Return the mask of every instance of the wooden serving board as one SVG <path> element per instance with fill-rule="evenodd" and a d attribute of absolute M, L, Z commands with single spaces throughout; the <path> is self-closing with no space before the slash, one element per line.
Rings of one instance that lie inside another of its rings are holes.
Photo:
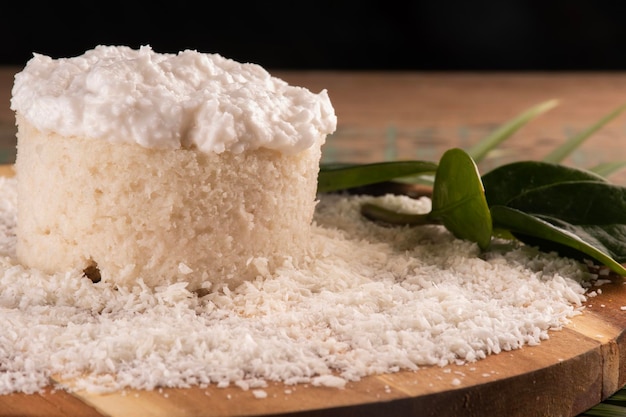
<path fill-rule="evenodd" d="M 443 367 L 425 367 L 414 372 L 402 372 L 373 376 L 348 384 L 344 389 L 303 385 L 291 386 L 276 383 L 264 388 L 265 398 L 256 397 L 254 392 L 236 387 L 222 388 L 217 387 L 142 391 L 131 390 L 105 395 L 86 392 L 72 392 L 50 388 L 39 394 L 13 394 L 0 396 L 0 416 L 54 417 L 59 416 L 120 417 L 139 416 L 143 417 L 280 416 L 438 416 L 574 416 L 594 406 L 616 392 L 626 383 L 626 312 L 621 307 L 626 305 L 626 288 L 622 277 L 615 277 L 611 283 L 601 286 L 601 294 L 590 299 L 582 315 L 575 317 L 563 330 L 550 332 L 550 339 L 539 345 L 491 356 L 476 363 Z M 13 176 L 12 166 L 0 166 L 0 175 Z"/>

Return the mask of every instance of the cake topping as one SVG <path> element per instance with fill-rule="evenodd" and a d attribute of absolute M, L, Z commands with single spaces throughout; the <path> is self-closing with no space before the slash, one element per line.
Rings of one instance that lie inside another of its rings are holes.
<path fill-rule="evenodd" d="M 157 53 L 149 46 L 133 49 L 129 47 L 100 45 L 78 57 L 54 59 L 37 53 L 16 76 L 12 94 L 11 109 L 18 112 L 39 130 L 69 136 L 80 136 L 123 143 L 136 143 L 146 147 L 171 149 L 196 147 L 205 152 L 239 152 L 267 147 L 290 155 L 305 150 L 326 135 L 334 132 L 337 120 L 326 90 L 315 94 L 305 88 L 293 86 L 271 75 L 259 65 L 237 62 L 219 55 L 187 50 L 174 54 Z"/>

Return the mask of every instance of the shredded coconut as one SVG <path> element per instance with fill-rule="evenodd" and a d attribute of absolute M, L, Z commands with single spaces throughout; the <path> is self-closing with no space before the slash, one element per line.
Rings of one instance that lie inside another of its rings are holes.
<path fill-rule="evenodd" d="M 39 391 L 52 381 L 71 381 L 71 388 L 96 392 L 215 385 L 219 387 L 238 386 L 263 399 L 267 382 L 320 385 L 341 388 L 368 375 L 478 361 L 490 355 L 540 343 L 582 311 L 586 298 L 583 283 L 589 276 L 580 264 L 521 245 L 503 243 L 483 257 L 474 243 L 458 240 L 441 227 L 387 228 L 361 218 L 358 206 L 368 198 L 422 212 L 430 208 L 430 200 L 404 197 L 323 196 L 317 208 L 307 269 L 285 264 L 274 275 L 244 283 L 234 290 L 201 295 L 187 290 L 185 283 L 150 289 L 140 281 L 131 290 L 93 283 L 78 270 L 49 275 L 20 266 L 14 258 L 15 180 L 4 178 L 0 180 L 0 340 L 0 394 Z"/>
<path fill-rule="evenodd" d="M 267 398 L 268 395 L 266 391 L 258 389 L 257 390 L 253 390 L 252 392 L 254 396 L 254 397 L 260 399 Z"/>

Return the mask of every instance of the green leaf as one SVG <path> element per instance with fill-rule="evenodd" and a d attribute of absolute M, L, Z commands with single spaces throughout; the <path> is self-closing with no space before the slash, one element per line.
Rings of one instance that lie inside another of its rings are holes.
<path fill-rule="evenodd" d="M 626 389 L 622 387 L 619 391 L 612 395 L 603 402 L 593 407 L 582 414 L 578 417 L 589 417 L 593 416 L 598 417 L 626 417 Z"/>
<path fill-rule="evenodd" d="M 378 183 L 391 180 L 396 178 L 423 173 L 435 172 L 437 168 L 437 164 L 431 162 L 421 161 L 392 161 L 390 162 L 384 162 L 365 164 L 341 164 L 332 166 L 324 165 L 320 166 L 320 171 L 318 177 L 318 193 L 331 192 Z"/>
<path fill-rule="evenodd" d="M 601 403 L 588 410 L 578 417 L 626 417 L 626 407 L 612 404 L 604 402 L 606 403 Z"/>
<path fill-rule="evenodd" d="M 472 147 L 467 150 L 468 154 L 477 162 L 482 161 L 491 150 L 510 137 L 522 127 L 530 121 L 541 114 L 553 108 L 558 104 L 558 100 L 550 100 L 539 104 L 525 111 L 500 127 Z"/>
<path fill-rule="evenodd" d="M 362 164 L 354 163 L 353 163 L 331 162 L 320 163 L 320 170 L 325 171 L 342 168 L 352 167 L 357 166 Z"/>
<path fill-rule="evenodd" d="M 597 225 L 626 224 L 626 188 L 606 182 L 588 181 L 569 181 L 538 187 L 528 191 L 508 201 L 506 205 L 528 213 L 545 215 L 561 219 L 572 224 L 592 224 Z"/>
<path fill-rule="evenodd" d="M 618 274 L 626 277 L 626 269 L 614 258 L 611 250 L 602 244 L 596 237 L 597 232 L 582 226 L 578 226 L 547 216 L 532 215 L 510 207 L 498 205 L 491 207 L 491 214 L 495 225 L 509 230 L 521 241 L 531 245 L 536 246 L 543 250 L 556 250 L 566 257 L 572 254 L 565 251 L 560 250 L 559 245 L 561 245 L 587 255 L 605 265 Z"/>
<path fill-rule="evenodd" d="M 619 262 L 626 262 L 626 195 L 626 188 L 605 182 L 589 181 L 571 181 L 539 187 L 521 194 L 507 202 L 507 206 L 541 218 L 547 219 L 551 223 L 584 237 L 585 241 L 608 253 Z"/>
<path fill-rule="evenodd" d="M 558 163 L 562 161 L 578 147 L 582 143 L 601 128 L 622 113 L 626 108 L 626 104 L 619 107 L 579 134 L 572 137 L 563 144 L 555 149 L 544 158 L 545 163 L 546 162 Z"/>
<path fill-rule="evenodd" d="M 551 163 L 536 161 L 520 161 L 501 166 L 483 175 L 482 179 L 489 206 L 501 204 L 505 205 L 508 201 L 521 194 L 536 188 L 552 184 L 569 181 L 595 181 L 606 182 L 605 178 L 593 172 Z"/>
<path fill-rule="evenodd" d="M 436 173 L 432 199 L 432 209 L 430 216 L 435 220 L 441 221 L 447 229 L 459 238 L 469 240 L 477 243 L 481 249 L 486 249 L 491 242 L 492 230 L 492 224 L 490 212 L 485 198 L 484 189 L 475 162 L 463 149 L 454 148 L 445 152 L 441 159 Z"/>
<path fill-rule="evenodd" d="M 395 181 L 400 183 L 409 184 L 428 186 L 432 187 L 434 183 L 434 174 L 430 173 L 420 174 L 405 177 L 396 179 Z"/>

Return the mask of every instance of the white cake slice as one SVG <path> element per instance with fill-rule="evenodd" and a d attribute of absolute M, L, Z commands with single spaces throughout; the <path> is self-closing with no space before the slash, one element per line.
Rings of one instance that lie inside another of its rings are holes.
<path fill-rule="evenodd" d="M 322 144 L 336 126 L 336 117 L 325 90 L 316 95 L 303 88 L 290 86 L 254 64 L 241 64 L 214 54 L 186 51 L 176 54 L 160 54 L 145 46 L 137 50 L 126 47 L 100 46 L 76 58 L 55 59 L 36 54 L 16 77 L 12 100 L 18 127 L 16 170 L 18 198 L 17 257 L 26 266 L 52 272 L 83 268 L 92 279 L 120 286 L 133 286 L 140 280 L 150 287 L 188 281 L 190 289 L 232 287 L 259 276 L 267 276 L 286 260 L 299 264 L 306 251 L 316 199 L 316 185 Z"/>

